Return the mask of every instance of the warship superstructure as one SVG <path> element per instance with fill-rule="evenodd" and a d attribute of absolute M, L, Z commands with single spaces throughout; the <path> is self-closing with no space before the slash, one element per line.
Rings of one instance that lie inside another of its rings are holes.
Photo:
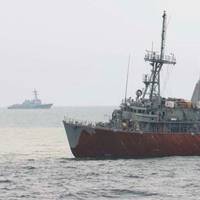
<path fill-rule="evenodd" d="M 30 100 L 26 100 L 21 104 L 15 104 L 8 107 L 8 109 L 47 109 L 51 108 L 53 104 L 49 103 L 51 104 L 43 104 L 41 100 L 38 97 L 38 92 L 35 90 L 33 91 L 34 95 L 34 99 Z"/>
<path fill-rule="evenodd" d="M 146 52 L 144 60 L 149 63 L 151 67 L 151 71 L 150 75 L 145 75 L 143 81 L 145 89 L 137 90 L 135 99 L 131 98 L 125 98 L 122 102 L 119 109 L 113 111 L 111 120 L 105 123 L 102 122 L 94 124 L 86 124 L 76 121 L 63 120 L 63 121 L 71 150 L 75 157 L 92 157 L 96 158 L 101 157 L 147 157 L 170 156 L 193 156 L 200 155 L 200 81 L 197 82 L 191 100 L 187 100 L 178 98 L 165 98 L 161 96 L 160 87 L 160 74 L 163 66 L 167 64 L 170 65 L 176 65 L 176 59 L 174 54 L 165 55 L 166 21 L 166 12 L 163 13 L 162 20 L 161 46 L 160 53 L 152 50 Z"/>

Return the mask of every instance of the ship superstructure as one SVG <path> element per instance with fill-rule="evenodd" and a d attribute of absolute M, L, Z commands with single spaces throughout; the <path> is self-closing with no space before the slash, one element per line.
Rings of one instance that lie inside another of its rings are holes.
<path fill-rule="evenodd" d="M 198 89 L 194 90 L 196 94 L 193 95 L 193 99 L 198 99 L 198 100 L 192 102 L 183 99 L 171 98 L 165 98 L 161 97 L 160 92 L 160 73 L 162 68 L 165 64 L 172 65 L 176 65 L 176 60 L 174 54 L 166 55 L 164 54 L 165 46 L 166 24 L 166 14 L 164 11 L 163 18 L 161 46 L 160 55 L 155 51 L 147 51 L 144 60 L 150 63 L 151 69 L 151 74 L 149 75 L 146 74 L 143 81 L 145 86 L 143 90 L 137 90 L 136 95 L 136 99 L 126 99 L 121 105 L 120 109 L 113 112 L 112 119 L 110 123 L 119 128 L 127 127 L 127 129 L 135 130 L 139 130 L 143 132 L 199 132 L 200 112 L 198 107 L 199 98 L 197 96 L 200 94 Z"/>
<path fill-rule="evenodd" d="M 34 99 L 30 100 L 26 100 L 21 104 L 15 104 L 8 107 L 8 109 L 47 109 L 51 108 L 53 104 L 49 103 L 51 104 L 43 104 L 41 100 L 38 97 L 38 93 L 34 88 L 33 94 L 34 92 Z"/>
<path fill-rule="evenodd" d="M 144 60 L 149 63 L 151 67 L 151 71 L 150 75 L 145 74 L 143 82 L 145 88 L 141 90 L 137 90 L 135 99 L 131 98 L 125 98 L 120 106 L 120 108 L 113 111 L 111 120 L 106 123 L 98 123 L 93 126 L 89 125 L 84 125 L 77 122 L 75 123 L 64 120 L 64 124 L 72 152 L 77 157 L 103 157 L 107 156 L 116 157 L 140 157 L 159 156 L 182 155 L 200 155 L 200 90 L 200 84 L 198 81 L 193 94 L 192 101 L 190 101 L 178 98 L 165 98 L 161 96 L 160 87 L 160 73 L 165 64 L 172 65 L 176 65 L 176 59 L 174 54 L 165 55 L 166 22 L 167 18 L 166 13 L 164 11 L 162 23 L 161 45 L 160 54 L 153 50 L 146 52 Z"/>

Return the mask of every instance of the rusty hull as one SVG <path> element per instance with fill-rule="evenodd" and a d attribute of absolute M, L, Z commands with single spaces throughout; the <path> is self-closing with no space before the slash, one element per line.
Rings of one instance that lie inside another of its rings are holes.
<path fill-rule="evenodd" d="M 64 122 L 64 124 L 67 134 L 71 150 L 74 156 L 78 158 L 87 158 L 85 157 L 97 158 L 108 157 L 119 158 L 134 157 L 132 158 L 149 157 L 177 156 L 200 156 L 200 134 L 184 133 L 150 133 L 128 132 L 120 130 L 109 129 L 103 128 L 93 128 L 85 126 L 71 125 Z"/>

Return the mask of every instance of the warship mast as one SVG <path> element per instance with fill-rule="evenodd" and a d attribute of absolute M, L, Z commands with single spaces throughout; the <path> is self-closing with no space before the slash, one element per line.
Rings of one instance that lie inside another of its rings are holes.
<path fill-rule="evenodd" d="M 153 98 L 156 97 L 160 99 L 160 72 L 164 64 L 171 64 L 175 65 L 176 64 L 176 60 L 173 54 L 167 55 L 165 55 L 165 51 L 166 31 L 166 24 L 167 16 L 165 10 L 164 13 L 162 17 L 163 19 L 162 25 L 161 44 L 160 54 L 157 52 L 152 50 L 146 52 L 144 60 L 148 62 L 149 62 L 152 67 L 151 71 L 151 75 L 145 75 L 143 81 L 145 85 L 145 87 L 142 98 L 145 99 L 149 99 L 151 102 Z"/>
<path fill-rule="evenodd" d="M 38 100 L 38 93 L 36 89 L 34 89 L 33 94 L 34 92 L 35 100 Z"/>

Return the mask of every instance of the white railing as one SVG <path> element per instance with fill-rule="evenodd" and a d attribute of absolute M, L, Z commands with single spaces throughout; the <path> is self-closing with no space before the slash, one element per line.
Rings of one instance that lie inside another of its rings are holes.
<path fill-rule="evenodd" d="M 161 55 L 159 53 L 150 51 L 146 51 L 148 52 L 145 54 L 145 61 L 158 62 L 166 63 L 171 64 L 176 64 L 176 59 L 174 55 L 175 54 L 166 55 L 165 54 L 161 60 Z"/>
<path fill-rule="evenodd" d="M 84 120 L 79 120 L 71 118 L 69 118 L 65 116 L 64 117 L 64 121 L 67 123 L 75 125 L 86 126 L 95 127 L 96 126 L 96 122 L 92 122 L 87 120 L 83 121 Z"/>

